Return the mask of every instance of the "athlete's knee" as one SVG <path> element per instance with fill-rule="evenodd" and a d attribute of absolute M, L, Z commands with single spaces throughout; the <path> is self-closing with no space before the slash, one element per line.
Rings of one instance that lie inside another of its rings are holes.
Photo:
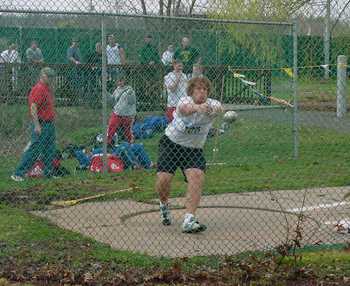
<path fill-rule="evenodd" d="M 169 173 L 163 172 L 158 172 L 157 175 L 157 185 L 162 188 L 165 188 L 170 186 L 172 179 L 173 175 Z"/>

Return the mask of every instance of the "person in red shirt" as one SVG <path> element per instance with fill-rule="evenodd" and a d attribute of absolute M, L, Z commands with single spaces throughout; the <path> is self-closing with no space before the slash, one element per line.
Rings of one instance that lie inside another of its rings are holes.
<path fill-rule="evenodd" d="M 49 67 L 45 67 L 40 72 L 40 78 L 38 82 L 31 90 L 28 97 L 29 110 L 32 123 L 32 127 L 31 140 L 29 145 L 22 156 L 20 163 L 16 169 L 15 173 L 10 177 L 15 181 L 23 181 L 25 175 L 37 160 L 40 159 L 44 162 L 44 175 L 47 177 L 52 177 L 53 165 L 52 163 L 56 152 L 55 141 L 55 128 L 54 121 L 55 117 L 54 102 L 54 96 L 51 87 L 55 75 L 55 71 Z"/>

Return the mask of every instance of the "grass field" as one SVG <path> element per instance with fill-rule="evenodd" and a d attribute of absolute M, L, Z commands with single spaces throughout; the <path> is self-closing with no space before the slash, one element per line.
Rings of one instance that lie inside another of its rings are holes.
<path fill-rule="evenodd" d="M 312 79 L 305 76 L 300 78 L 299 78 L 297 86 L 298 92 L 298 97 L 299 107 L 301 110 L 326 111 L 335 111 L 336 109 L 337 83 L 336 79 L 324 80 L 323 79 L 317 80 Z M 292 82 L 287 80 L 282 80 L 278 78 L 274 78 L 272 82 L 272 95 L 278 98 L 281 98 L 289 101 L 293 101 L 293 97 Z M 347 96 L 350 97 L 350 89 L 348 88 L 347 92 Z"/>
<path fill-rule="evenodd" d="M 345 185 L 349 182 L 348 175 L 350 170 L 348 149 L 349 135 L 345 132 L 337 132 L 337 125 L 330 129 L 304 125 L 300 130 L 300 155 L 298 160 L 293 160 L 293 141 L 291 115 L 288 111 L 275 116 L 276 112 L 272 110 L 257 116 L 242 112 L 238 121 L 233 124 L 225 134 L 209 139 L 205 149 L 208 162 L 217 161 L 226 165 L 209 166 L 204 194 L 213 194 L 229 192 L 237 192 L 286 189 L 299 189 L 305 187 L 330 186 L 340 186 Z M 3 163 L 0 167 L 0 191 L 7 192 L 14 190 L 26 189 L 45 190 L 36 192 L 27 192 L 29 197 L 33 196 L 37 199 L 28 198 L 28 203 L 25 199 L 15 202 L 30 208 L 44 207 L 51 200 L 74 198 L 96 193 L 96 189 L 108 191 L 118 188 L 124 188 L 131 184 L 136 184 L 145 191 L 137 194 L 124 194 L 119 196 L 124 198 L 130 196 L 137 200 L 147 200 L 155 197 L 153 190 L 155 170 L 141 170 L 127 171 L 117 175 L 103 175 L 76 171 L 77 162 L 74 158 L 63 161 L 63 165 L 71 171 L 71 176 L 55 181 L 49 181 L 41 179 L 29 180 L 25 183 L 17 184 L 9 180 L 9 176 L 17 163 L 18 157 L 28 138 L 25 120 L 27 114 L 24 106 L 8 106 L 2 110 L 2 123 L 7 118 L 12 118 L 1 129 L 3 152 L 7 155 L 1 159 Z M 88 145 L 93 141 L 96 134 L 102 132 L 101 121 L 101 115 L 90 109 L 82 107 L 59 107 L 57 127 L 59 147 L 62 148 L 69 143 Z M 157 145 L 161 133 L 150 139 L 140 140 L 144 145 L 153 162 L 157 160 Z M 174 196 L 182 195 L 185 190 L 185 185 L 182 175 L 178 173 L 174 183 Z M 213 148 L 218 150 L 214 155 Z M 323 118 L 316 118 L 317 122 Z"/>
<path fill-rule="evenodd" d="M 243 281 L 249 280 L 256 281 L 257 285 L 272 285 L 273 281 L 278 281 L 279 285 L 289 285 L 288 281 L 304 281 L 302 285 L 315 285 L 306 283 L 323 281 L 336 284 L 322 284 L 326 285 L 346 285 L 350 275 L 349 260 L 349 248 L 344 246 L 316 249 L 311 248 L 295 255 L 284 257 L 279 255 L 246 253 L 236 257 L 195 257 L 187 259 L 175 260 L 164 258 L 154 258 L 144 255 L 123 251 L 114 251 L 107 246 L 72 232 L 62 230 L 40 219 L 31 216 L 21 210 L 0 205 L 0 265 L 0 277 L 18 281 L 27 281 L 53 283 L 63 280 L 77 282 L 84 280 L 85 275 L 89 274 L 92 281 L 120 281 L 121 285 L 127 281 L 134 281 L 137 277 L 142 280 L 154 277 L 155 283 L 146 285 L 168 285 L 172 283 L 179 285 L 200 285 L 204 280 L 214 284 L 220 279 L 224 279 L 227 284 L 220 285 L 232 285 L 234 280 Z M 180 283 L 179 272 L 182 278 L 193 275 L 192 279 L 187 278 L 187 283 Z M 198 280 L 199 284 L 188 284 L 188 279 L 194 283 Z"/>
<path fill-rule="evenodd" d="M 71 175 L 57 180 L 33 179 L 20 184 L 10 181 L 9 177 L 28 138 L 25 120 L 27 113 L 25 106 L 2 106 L 0 112 L 1 135 L 0 194 L 0 266 L 9 257 L 13 257 L 21 269 L 32 263 L 36 265 L 67 263 L 73 269 L 88 268 L 87 263 L 97 263 L 113 265 L 117 271 L 128 267 L 145 268 L 168 268 L 173 262 L 169 259 L 160 259 L 129 252 L 112 250 L 107 246 L 72 232 L 62 230 L 44 220 L 28 215 L 25 210 L 47 209 L 53 200 L 78 198 L 104 191 L 110 191 L 133 185 L 139 186 L 143 191 L 136 193 L 126 193 L 105 197 L 106 200 L 127 198 L 139 201 L 148 201 L 157 197 L 153 190 L 156 170 L 128 170 L 120 174 L 95 174 L 85 171 L 76 171 L 77 161 L 73 159 L 64 160 L 62 164 L 71 171 Z M 350 162 L 350 154 L 348 148 L 350 133 L 338 130 L 337 126 L 326 128 L 304 125 L 300 128 L 300 155 L 298 160 L 293 159 L 293 137 L 289 111 L 284 114 L 285 118 L 275 118 L 272 111 L 267 115 L 257 116 L 241 113 L 238 121 L 234 123 L 226 133 L 216 138 L 210 138 L 205 149 L 208 162 L 220 162 L 226 164 L 210 166 L 207 171 L 204 195 L 232 192 L 246 192 L 253 191 L 299 189 L 310 187 L 320 187 L 343 186 L 349 184 Z M 102 117 L 97 111 L 83 107 L 59 107 L 58 112 L 57 133 L 60 148 L 69 143 L 87 145 L 101 130 Z M 322 276 L 330 271 L 325 265 L 337 262 L 340 266 L 331 270 L 336 273 L 343 271 L 344 275 L 350 275 L 346 251 L 339 250 L 323 254 L 306 253 L 299 265 L 312 265 Z M 222 263 L 218 257 L 195 257 L 184 263 L 195 267 L 201 265 L 215 268 Z M 152 160 L 156 161 L 159 135 L 142 141 Z M 179 171 L 173 183 L 173 197 L 184 195 L 186 186 Z M 306 87 L 316 90 L 316 83 Z M 214 158 L 213 151 L 214 147 L 219 149 Z"/>
<path fill-rule="evenodd" d="M 298 189 L 306 187 L 337 186 L 345 185 L 349 182 L 348 175 L 350 170 L 349 157 L 347 144 L 350 135 L 332 130 L 302 127 L 301 131 L 300 146 L 300 157 L 297 161 L 293 159 L 293 140 L 290 122 L 277 122 L 267 119 L 263 121 L 250 118 L 242 114 L 241 118 L 223 135 L 209 139 L 206 149 L 208 163 L 213 160 L 213 151 L 214 147 L 218 149 L 214 158 L 216 162 L 226 163 L 223 165 L 209 166 L 207 173 L 207 178 L 204 193 L 209 194 L 266 190 L 293 189 Z M 75 168 L 78 164 L 74 158 L 63 161 L 63 165 L 71 171 L 71 176 L 53 181 L 42 179 L 33 179 L 20 184 L 10 181 L 9 176 L 17 162 L 15 156 L 8 155 L 3 161 L 7 163 L 0 166 L 0 189 L 4 192 L 22 189 L 30 189 L 35 191 L 28 192 L 27 196 L 35 196 L 35 200 L 28 198 L 28 206 L 25 199 L 16 202 L 30 208 L 43 207 L 51 200 L 74 198 L 96 193 L 96 189 L 105 191 L 123 188 L 133 184 L 140 186 L 145 191 L 135 194 L 120 194 L 119 197 L 124 198 L 130 196 L 134 199 L 143 201 L 155 198 L 153 188 L 155 176 L 155 170 L 128 170 L 120 174 L 112 175 L 93 174 L 86 171 L 76 171 Z M 62 130 L 63 126 L 58 125 L 58 134 L 63 133 L 65 137 L 59 142 L 70 142 L 80 145 L 91 141 L 99 131 L 99 127 L 78 128 L 69 132 Z M 142 141 L 152 160 L 156 161 L 158 141 L 161 133 L 154 137 Z M 178 196 L 184 193 L 186 187 L 180 172 L 175 179 L 173 196 Z M 14 196 L 24 194 L 13 192 Z"/>

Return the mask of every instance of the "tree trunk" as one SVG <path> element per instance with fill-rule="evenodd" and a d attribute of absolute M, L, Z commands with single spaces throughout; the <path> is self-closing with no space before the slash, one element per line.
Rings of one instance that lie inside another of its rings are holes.
<path fill-rule="evenodd" d="M 167 16 L 170 16 L 171 14 L 171 12 L 172 0 L 168 0 L 167 5 Z"/>
<path fill-rule="evenodd" d="M 163 16 L 164 12 L 164 0 L 159 0 L 159 15 L 162 16 Z"/>
<path fill-rule="evenodd" d="M 189 16 L 192 15 L 195 3 L 196 3 L 196 0 L 192 0 L 191 4 L 189 8 Z"/>
<path fill-rule="evenodd" d="M 175 16 L 177 16 L 179 15 L 179 9 L 181 4 L 181 0 L 178 0 L 176 4 L 175 10 L 175 14 L 174 12 Z"/>
<path fill-rule="evenodd" d="M 143 13 L 143 15 L 147 15 L 146 4 L 145 5 L 145 0 L 141 0 L 141 4 Z"/>

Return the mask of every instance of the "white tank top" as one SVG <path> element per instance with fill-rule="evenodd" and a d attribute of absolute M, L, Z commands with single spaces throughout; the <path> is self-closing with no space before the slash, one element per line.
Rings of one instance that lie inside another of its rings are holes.
<path fill-rule="evenodd" d="M 166 86 L 168 95 L 167 102 L 167 107 L 176 107 L 180 99 L 181 98 L 186 96 L 187 83 L 187 79 L 185 74 L 183 73 L 181 74 L 181 78 L 175 91 L 170 91 L 169 86 L 173 85 L 176 79 L 176 74 L 173 72 L 169 72 L 164 78 L 164 85 Z"/>
<path fill-rule="evenodd" d="M 192 97 L 188 96 L 181 98 L 178 104 L 174 113 L 174 118 L 172 122 L 168 125 L 165 131 L 166 136 L 172 141 L 177 144 L 187 147 L 194 148 L 203 148 L 209 131 L 212 126 L 214 120 L 216 116 L 215 114 L 211 115 L 197 112 L 190 115 L 185 116 L 179 112 L 179 106 L 183 104 L 194 104 Z M 211 106 L 221 106 L 220 102 L 214 99 L 208 98 L 207 103 Z"/>
<path fill-rule="evenodd" d="M 120 45 L 117 43 L 116 45 L 112 47 L 109 45 L 107 45 L 106 50 L 107 64 L 121 64 L 120 51 L 119 53 Z"/>

